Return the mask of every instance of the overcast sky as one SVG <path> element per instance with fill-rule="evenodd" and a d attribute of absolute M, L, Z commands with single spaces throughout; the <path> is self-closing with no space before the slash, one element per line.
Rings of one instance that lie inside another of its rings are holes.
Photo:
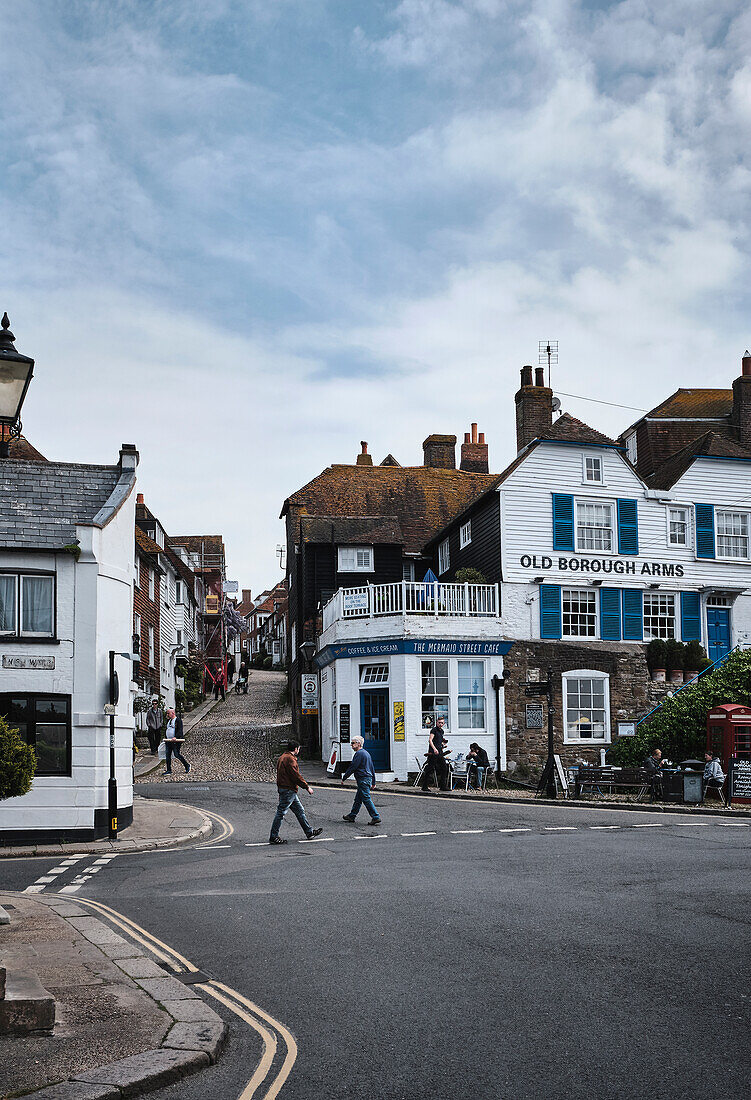
<path fill-rule="evenodd" d="M 2 0 L 0 38 L 3 49 L 0 310 L 8 309 L 19 350 L 36 358 L 36 372 L 23 414 L 25 434 L 52 460 L 114 462 L 122 440 L 138 444 L 140 489 L 169 532 L 224 534 L 232 579 L 259 591 L 280 576 L 274 549 L 284 534 L 277 518 L 284 498 L 332 462 L 353 462 L 363 438 L 377 463 L 390 451 L 404 464 L 422 463 L 422 439 L 431 432 L 462 434 L 475 419 L 488 438 L 492 471 L 500 471 L 515 452 L 513 397 L 523 362 L 537 363 L 538 339 L 558 338 L 561 353 L 552 384 L 560 391 L 648 409 L 680 386 L 730 386 L 751 337 L 748 258 L 751 185 L 751 10 L 744 0 L 631 0 L 615 3 L 532 0 Z M 563 408 L 610 434 L 620 432 L 638 413 L 562 396 Z"/>

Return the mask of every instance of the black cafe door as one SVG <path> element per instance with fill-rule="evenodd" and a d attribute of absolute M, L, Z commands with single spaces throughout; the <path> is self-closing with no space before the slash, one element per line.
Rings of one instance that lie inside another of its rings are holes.
<path fill-rule="evenodd" d="M 390 732 L 388 720 L 389 712 L 389 693 L 387 689 L 370 689 L 360 691 L 361 707 L 361 730 L 364 741 L 364 748 L 370 753 L 376 771 L 390 771 Z"/>

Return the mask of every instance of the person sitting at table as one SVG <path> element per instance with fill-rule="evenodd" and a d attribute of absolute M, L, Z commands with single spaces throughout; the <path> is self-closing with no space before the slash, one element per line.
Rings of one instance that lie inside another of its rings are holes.
<path fill-rule="evenodd" d="M 719 757 L 708 750 L 705 754 L 705 767 L 703 775 L 703 792 L 706 796 L 707 789 L 722 790 L 725 780 L 725 775 L 719 761 Z"/>
<path fill-rule="evenodd" d="M 469 782 L 470 789 L 482 789 L 484 773 L 489 769 L 490 765 L 489 759 L 486 751 L 476 743 L 472 743 L 467 754 L 468 763 L 471 768 Z"/>
<path fill-rule="evenodd" d="M 662 776 L 661 772 L 662 764 L 662 753 L 659 748 L 655 748 L 650 755 L 645 759 L 643 766 L 647 773 L 647 778 L 650 784 L 651 790 L 651 801 L 657 801 L 662 795 Z"/>

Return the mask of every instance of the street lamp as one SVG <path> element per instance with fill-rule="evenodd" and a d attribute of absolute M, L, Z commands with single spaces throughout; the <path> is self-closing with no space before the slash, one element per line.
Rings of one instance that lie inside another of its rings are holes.
<path fill-rule="evenodd" d="M 309 667 L 316 651 L 316 642 L 309 640 L 301 644 L 299 648 L 308 667 Z"/>
<path fill-rule="evenodd" d="M 10 330 L 10 322 L 6 311 L 2 317 L 0 333 L 0 458 L 9 458 L 10 439 L 19 437 L 22 429 L 20 413 L 33 372 L 34 360 L 17 352 L 14 345 L 15 337 Z"/>

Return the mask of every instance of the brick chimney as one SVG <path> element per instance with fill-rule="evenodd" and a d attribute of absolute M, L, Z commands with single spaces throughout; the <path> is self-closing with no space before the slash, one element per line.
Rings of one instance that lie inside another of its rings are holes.
<path fill-rule="evenodd" d="M 241 602 L 245 605 L 250 605 L 252 602 L 252 595 L 250 589 L 242 589 L 242 600 Z"/>
<path fill-rule="evenodd" d="M 368 443 L 365 441 L 361 441 L 361 452 L 357 457 L 356 464 L 362 466 L 372 466 L 373 464 L 372 456 L 368 455 Z"/>
<path fill-rule="evenodd" d="M 521 368 L 521 387 L 515 396 L 516 416 L 517 452 L 521 450 L 534 439 L 545 435 L 552 428 L 553 402 L 553 390 L 544 385 L 544 370 L 541 366 L 536 369 L 534 382 L 532 366 L 526 365 Z"/>
<path fill-rule="evenodd" d="M 433 434 L 426 438 L 423 445 L 425 467 L 441 469 L 456 469 L 455 450 L 457 439 L 456 435 L 443 435 Z"/>
<path fill-rule="evenodd" d="M 742 373 L 733 383 L 733 398 L 732 419 L 738 441 L 745 446 L 751 446 L 751 354 L 747 350 L 742 359 Z"/>
<path fill-rule="evenodd" d="M 485 442 L 484 433 L 480 433 L 478 438 L 477 423 L 471 423 L 471 433 L 465 433 L 464 442 L 461 447 L 461 456 L 460 469 L 469 472 L 488 474 L 489 470 L 488 455 L 488 446 Z"/>
<path fill-rule="evenodd" d="M 144 494 L 142 493 L 138 493 L 137 496 L 136 501 L 137 499 L 137 504 L 143 505 L 144 503 Z"/>

